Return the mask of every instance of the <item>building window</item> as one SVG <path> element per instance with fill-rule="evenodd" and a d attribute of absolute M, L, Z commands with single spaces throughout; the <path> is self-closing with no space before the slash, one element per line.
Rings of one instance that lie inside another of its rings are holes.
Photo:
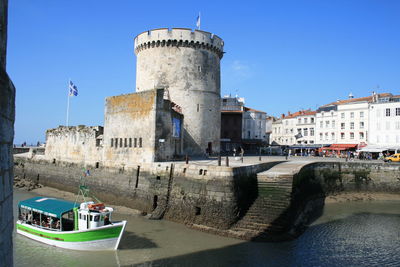
<path fill-rule="evenodd" d="M 137 138 L 134 138 L 134 146 L 136 149 L 137 145 Z"/>
<path fill-rule="evenodd" d="M 115 139 L 111 138 L 111 145 L 109 146 L 113 147 L 114 145 L 114 140 Z"/>
<path fill-rule="evenodd" d="M 350 114 L 350 118 L 354 118 L 354 112 L 351 112 Z"/>
<path fill-rule="evenodd" d="M 314 123 L 314 118 L 311 118 L 311 123 Z"/>
<path fill-rule="evenodd" d="M 360 113 L 360 118 L 363 118 L 364 116 L 364 112 L 362 110 Z"/>
<path fill-rule="evenodd" d="M 387 117 L 390 116 L 390 108 L 387 108 L 385 112 L 385 113 Z"/>
<path fill-rule="evenodd" d="M 328 140 L 328 133 L 325 133 L 325 140 Z"/>
<path fill-rule="evenodd" d="M 354 139 L 354 133 L 352 131 L 350 134 L 350 139 Z"/>
<path fill-rule="evenodd" d="M 354 129 L 354 122 L 351 122 L 350 125 L 350 129 Z"/>
<path fill-rule="evenodd" d="M 400 108 L 396 108 L 396 116 L 400 116 Z"/>
<path fill-rule="evenodd" d="M 341 123 L 341 129 L 345 129 L 345 123 Z"/>
<path fill-rule="evenodd" d="M 360 139 L 364 139 L 364 134 L 365 133 L 361 132 L 359 134 Z"/>
<path fill-rule="evenodd" d="M 139 141 L 139 146 L 141 149 L 142 145 L 142 138 L 140 136 Z"/>
<path fill-rule="evenodd" d="M 306 118 L 304 118 L 304 122 L 305 124 L 308 123 L 308 119 Z"/>
<path fill-rule="evenodd" d="M 333 120 L 332 123 L 332 128 L 335 128 L 335 120 Z"/>
<path fill-rule="evenodd" d="M 301 124 L 301 118 L 298 118 L 298 124 Z"/>
<path fill-rule="evenodd" d="M 326 123 L 326 128 L 330 128 L 329 127 L 330 122 L 328 121 L 324 122 Z"/>
<path fill-rule="evenodd" d="M 323 121 L 320 121 L 320 128 L 323 128 Z"/>
<path fill-rule="evenodd" d="M 132 138 L 129 138 L 129 147 L 132 147 Z"/>
<path fill-rule="evenodd" d="M 310 136 L 314 136 L 314 128 L 310 128 Z"/>
<path fill-rule="evenodd" d="M 308 136 L 308 128 L 304 128 L 303 130 L 303 134 L 304 136 Z"/>
<path fill-rule="evenodd" d="M 341 133 L 341 139 L 345 139 L 345 133 Z"/>
<path fill-rule="evenodd" d="M 320 138 L 318 139 L 322 140 L 323 139 L 323 135 L 324 134 L 320 133 Z"/>
<path fill-rule="evenodd" d="M 335 140 L 335 133 L 332 132 L 331 135 L 331 140 Z"/>
<path fill-rule="evenodd" d="M 341 118 L 344 119 L 345 117 L 345 113 L 342 112 L 341 114 Z"/>
<path fill-rule="evenodd" d="M 364 129 L 364 122 L 360 122 L 360 129 Z"/>

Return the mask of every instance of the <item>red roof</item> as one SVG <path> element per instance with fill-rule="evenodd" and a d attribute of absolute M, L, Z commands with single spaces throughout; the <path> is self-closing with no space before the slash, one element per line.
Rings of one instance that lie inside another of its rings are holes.
<path fill-rule="evenodd" d="M 372 96 L 357 98 L 351 98 L 343 100 L 339 100 L 322 106 L 320 107 L 324 107 L 333 105 L 337 105 L 350 103 L 357 102 L 362 102 L 366 101 L 368 102 L 372 101 L 373 96 L 371 95 Z M 382 93 L 377 95 L 379 96 L 377 97 L 385 97 L 392 96 L 392 94 L 390 93 Z"/>

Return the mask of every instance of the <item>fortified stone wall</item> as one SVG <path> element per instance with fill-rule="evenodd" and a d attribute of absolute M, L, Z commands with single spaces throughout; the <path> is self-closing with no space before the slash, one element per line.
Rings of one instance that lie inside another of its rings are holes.
<path fill-rule="evenodd" d="M 173 137 L 173 118 L 177 118 L 181 123 L 183 120 L 183 116 L 172 109 L 172 104 L 169 100 L 164 100 L 164 90 L 161 89 L 106 98 L 105 124 L 104 141 L 104 154 L 103 159 L 105 166 L 114 167 L 135 167 L 137 162 L 150 162 L 168 160 L 181 153 L 181 137 Z"/>
<path fill-rule="evenodd" d="M 152 89 L 156 87 L 167 87 L 171 101 L 182 107 L 182 112 L 185 117 L 184 128 L 184 145 L 185 153 L 192 155 L 203 155 L 209 146 L 215 152 L 219 152 L 220 126 L 220 60 L 223 55 L 223 41 L 217 36 L 207 32 L 187 29 L 156 29 L 138 35 L 135 39 L 135 52 L 137 56 L 136 91 L 139 92 Z"/>
<path fill-rule="evenodd" d="M 190 224 L 200 224 L 219 229 L 228 229 L 243 214 L 257 194 L 256 172 L 266 169 L 277 163 L 266 163 L 254 166 L 234 168 L 219 166 L 203 166 L 194 164 L 170 163 L 141 163 L 132 168 L 98 168 L 92 167 L 90 176 L 85 179 L 94 193 L 101 200 L 138 209 L 150 213 L 159 212 L 169 219 L 178 222 Z M 73 192 L 77 192 L 79 180 L 82 175 L 82 165 L 76 164 L 59 162 L 53 163 L 43 160 L 15 158 L 15 174 L 52 187 Z"/>
<path fill-rule="evenodd" d="M 7 74 L 6 69 L 6 57 L 7 35 L 7 15 L 8 1 L 4 0 L 0 0 L 0 181 L 0 266 L 13 266 L 13 250 L 12 241 L 13 223 L 13 163 L 12 152 L 14 132 L 15 108 L 15 88 Z"/>
<path fill-rule="evenodd" d="M 102 143 L 103 127 L 100 126 L 88 127 L 82 125 L 80 126 L 61 126 L 57 128 L 46 130 L 46 144 L 45 155 L 46 159 L 51 160 L 90 164 L 93 165 L 97 162 L 101 162 L 102 152 Z"/>
<path fill-rule="evenodd" d="M 154 161 L 155 147 L 156 105 L 158 93 L 155 89 L 151 91 L 115 96 L 106 98 L 105 117 L 104 125 L 105 129 L 104 136 L 104 162 L 105 166 L 115 167 L 130 166 L 135 162 L 150 162 Z"/>

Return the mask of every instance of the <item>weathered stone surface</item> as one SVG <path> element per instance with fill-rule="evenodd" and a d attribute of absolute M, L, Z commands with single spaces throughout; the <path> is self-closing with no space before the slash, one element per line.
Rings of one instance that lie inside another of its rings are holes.
<path fill-rule="evenodd" d="M 94 166 L 96 162 L 100 162 L 102 153 L 101 139 L 99 139 L 103 133 L 103 127 L 99 126 L 89 127 L 83 126 L 61 126 L 57 128 L 46 130 L 46 144 L 45 155 L 48 160 L 65 161 L 79 163 L 83 162 Z"/>

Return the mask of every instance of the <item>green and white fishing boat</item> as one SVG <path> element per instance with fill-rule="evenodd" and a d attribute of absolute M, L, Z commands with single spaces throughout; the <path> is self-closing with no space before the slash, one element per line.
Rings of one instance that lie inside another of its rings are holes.
<path fill-rule="evenodd" d="M 19 219 L 16 224 L 17 233 L 38 241 L 51 245 L 67 249 L 82 250 L 117 250 L 126 225 L 126 221 L 111 221 L 113 208 L 107 207 L 101 203 L 95 203 L 92 201 L 87 201 L 80 203 L 67 201 L 59 199 L 39 196 L 19 202 Z M 80 191 L 84 197 L 87 196 L 88 190 L 85 185 L 80 185 Z"/>

